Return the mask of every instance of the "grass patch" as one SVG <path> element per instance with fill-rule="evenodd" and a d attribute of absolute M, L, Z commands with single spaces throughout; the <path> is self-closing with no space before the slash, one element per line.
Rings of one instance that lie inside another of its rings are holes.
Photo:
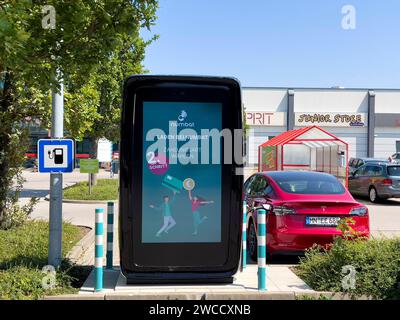
<path fill-rule="evenodd" d="M 70 187 L 64 188 L 64 199 L 75 200 L 116 200 L 118 196 L 118 179 L 97 179 L 97 185 L 93 187 L 92 194 L 89 194 L 88 182 L 80 182 Z"/>
<path fill-rule="evenodd" d="M 22 226 L 6 230 L 0 230 L 0 300 L 5 299 L 38 299 L 44 295 L 48 295 L 70 293 L 76 293 L 85 274 L 79 274 L 85 271 L 80 270 L 80 267 L 73 266 L 67 261 L 63 261 L 62 265 L 56 274 L 56 286 L 52 289 L 44 289 L 42 285 L 42 279 L 47 275 L 42 272 L 42 268 L 47 265 L 49 224 L 44 221 L 29 221 Z M 64 257 L 80 239 L 83 234 L 78 227 L 67 223 L 63 223 L 63 251 Z"/>
<path fill-rule="evenodd" d="M 376 299 L 400 299 L 400 238 L 395 239 L 347 240 L 338 237 L 330 250 L 323 249 L 315 247 L 307 251 L 305 257 L 301 258 L 299 266 L 294 268 L 295 273 L 300 277 L 313 289 L 319 291 L 345 292 L 354 298 L 364 295 Z M 355 271 L 355 282 L 351 284 L 349 267 L 342 269 L 346 266 L 351 266 Z"/>

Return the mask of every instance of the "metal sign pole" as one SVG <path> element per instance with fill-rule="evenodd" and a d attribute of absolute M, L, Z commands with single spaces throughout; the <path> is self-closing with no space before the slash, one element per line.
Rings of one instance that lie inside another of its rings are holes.
<path fill-rule="evenodd" d="M 62 259 L 62 202 L 63 192 L 62 188 L 63 184 L 63 173 L 50 173 L 50 198 L 49 231 L 49 243 L 48 264 L 56 267 L 60 266 Z M 53 139 L 62 139 L 64 130 L 63 123 L 64 114 L 63 89 L 63 84 L 61 79 L 60 86 L 60 93 L 57 93 L 53 88 L 52 99 L 52 122 L 51 135 Z"/>

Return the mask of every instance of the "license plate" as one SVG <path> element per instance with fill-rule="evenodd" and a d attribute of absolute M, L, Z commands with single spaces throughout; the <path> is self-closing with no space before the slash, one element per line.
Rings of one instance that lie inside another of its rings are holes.
<path fill-rule="evenodd" d="M 307 216 L 306 219 L 306 225 L 315 226 L 338 226 L 340 219 L 340 217 L 313 217 Z"/>

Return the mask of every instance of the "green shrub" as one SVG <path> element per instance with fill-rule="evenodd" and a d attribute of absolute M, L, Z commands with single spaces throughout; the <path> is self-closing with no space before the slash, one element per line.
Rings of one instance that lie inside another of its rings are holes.
<path fill-rule="evenodd" d="M 47 264 L 48 250 L 48 246 L 49 226 L 48 222 L 42 221 L 29 221 L 22 226 L 7 230 L 0 230 L 0 269 L 4 269 L 11 266 L 18 265 L 30 265 L 36 267 L 41 267 Z M 62 252 L 65 254 L 72 249 L 75 243 L 79 240 L 80 236 L 79 228 L 68 223 L 63 223 L 63 243 Z"/>
<path fill-rule="evenodd" d="M 82 279 L 86 278 L 90 270 L 81 270 L 79 267 L 70 265 L 65 259 L 56 274 L 56 286 L 51 289 L 45 289 L 42 284 L 42 280 L 47 275 L 41 270 L 47 264 L 49 224 L 44 221 L 29 221 L 21 226 L 6 230 L 0 230 L 0 300 L 7 299 L 37 299 L 44 295 L 53 295 L 63 293 L 71 293 L 76 292 L 78 287 L 82 284 Z M 63 254 L 65 255 L 81 237 L 81 233 L 79 228 L 67 223 L 63 223 Z"/>
<path fill-rule="evenodd" d="M 39 199 L 40 198 L 31 198 L 29 202 L 21 207 L 18 203 L 10 203 L 4 208 L 3 212 L 3 216 L 0 222 L 0 229 L 6 230 L 23 225 L 28 219 Z"/>
<path fill-rule="evenodd" d="M 42 281 L 46 274 L 41 269 L 24 266 L 15 266 L 5 270 L 0 270 L 0 300 L 33 300 L 41 298 L 44 295 L 51 295 L 72 293 L 76 293 L 76 289 L 71 285 L 75 279 L 68 274 L 69 270 L 64 267 L 57 271 L 55 281 L 55 287 L 51 289 L 45 289 L 43 286 Z"/>
<path fill-rule="evenodd" d="M 309 286 L 316 290 L 321 291 L 348 292 L 354 297 L 362 295 L 366 295 L 376 299 L 400 299 L 400 290 L 399 286 L 400 278 L 400 239 L 377 239 L 369 240 L 361 239 L 347 240 L 339 237 L 334 240 L 333 246 L 329 249 L 323 249 L 317 246 L 307 250 L 305 257 L 301 258 L 300 265 L 294 270 Z M 356 272 L 355 277 L 355 288 L 345 289 L 342 284 L 342 280 L 347 274 L 342 273 L 343 266 L 353 266 Z"/>

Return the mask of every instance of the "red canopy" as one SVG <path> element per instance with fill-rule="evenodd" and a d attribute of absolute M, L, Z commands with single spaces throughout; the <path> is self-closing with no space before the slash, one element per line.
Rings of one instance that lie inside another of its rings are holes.
<path fill-rule="evenodd" d="M 273 146 L 284 145 L 284 144 L 296 141 L 307 142 L 307 141 L 312 142 L 324 142 L 330 141 L 335 142 L 336 140 L 339 144 L 347 146 L 347 143 L 328 132 L 317 126 L 309 126 L 298 129 L 287 131 L 267 141 L 258 147 Z M 307 137 L 302 137 L 302 135 L 314 129 L 316 129 L 321 132 L 323 136 L 312 138 Z"/>
<path fill-rule="evenodd" d="M 335 175 L 346 183 L 348 175 L 348 168 L 347 164 L 348 158 L 348 144 L 342 140 L 330 133 L 317 126 L 310 126 L 285 132 L 267 141 L 259 146 L 259 171 L 292 170 L 307 170 L 325 172 Z M 339 160 L 344 162 L 339 166 Z"/>

